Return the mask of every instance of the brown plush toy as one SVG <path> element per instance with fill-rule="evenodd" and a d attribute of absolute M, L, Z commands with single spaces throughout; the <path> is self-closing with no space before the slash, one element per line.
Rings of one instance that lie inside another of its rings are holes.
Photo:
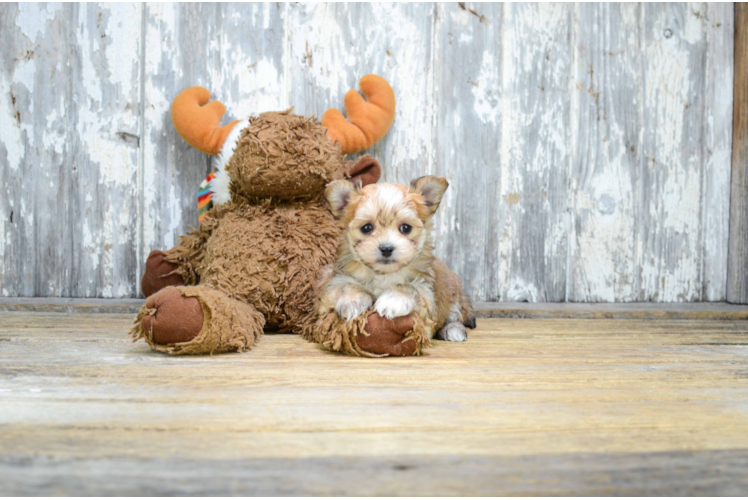
<path fill-rule="evenodd" d="M 147 260 L 141 287 L 147 298 L 131 332 L 135 341 L 143 337 L 153 349 L 172 354 L 201 354 L 248 350 L 265 331 L 301 333 L 332 350 L 369 356 L 417 354 L 428 341 L 412 333 L 418 329 L 412 316 L 388 320 L 375 313 L 346 324 L 333 312 L 329 317 L 315 318 L 316 285 L 324 268 L 334 262 L 340 228 L 324 202 L 323 194 L 326 184 L 340 178 L 359 178 L 364 185 L 377 182 L 381 173 L 379 162 L 367 155 L 354 162 L 346 161 L 344 155 L 366 149 L 383 137 L 394 119 L 395 99 L 391 86 L 378 75 L 366 75 L 359 82 L 364 98 L 352 89 L 344 98 L 348 121 L 336 110 L 327 110 L 321 123 L 313 118 L 294 115 L 291 111 L 262 113 L 258 116 L 219 127 L 225 108 L 219 101 L 209 102 L 209 91 L 197 86 L 180 93 L 172 104 L 172 117 L 176 130 L 191 146 L 215 156 L 216 173 L 210 182 L 214 206 L 201 215 L 200 227 L 181 237 L 178 246 L 164 252 L 153 250 Z"/>

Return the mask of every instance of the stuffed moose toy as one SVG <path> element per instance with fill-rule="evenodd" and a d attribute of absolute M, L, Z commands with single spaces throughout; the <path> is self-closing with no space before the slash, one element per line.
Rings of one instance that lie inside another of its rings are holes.
<path fill-rule="evenodd" d="M 171 115 L 178 134 L 193 147 L 214 156 L 215 171 L 209 182 L 212 207 L 202 213 L 199 228 L 181 236 L 178 245 L 166 251 L 152 250 L 147 260 L 141 286 L 147 299 L 130 334 L 135 341 L 143 337 L 153 349 L 172 354 L 205 354 L 248 350 L 264 331 L 296 333 L 336 351 L 363 356 L 409 355 L 418 353 L 430 343 L 415 315 L 388 320 L 373 311 L 347 323 L 333 311 L 326 314 L 317 313 L 317 285 L 322 274 L 334 261 L 341 228 L 329 210 L 323 196 L 327 184 L 340 178 L 359 179 L 363 185 L 377 182 L 382 172 L 378 161 L 367 155 L 347 162 L 344 155 L 365 150 L 384 137 L 395 115 L 395 96 L 389 84 L 377 75 L 366 75 L 358 82 L 362 95 L 352 89 L 345 96 L 346 119 L 337 109 L 329 109 L 320 121 L 294 114 L 290 111 L 263 113 L 256 117 L 219 126 L 226 109 L 219 101 L 210 102 L 210 92 L 202 87 L 187 88 L 172 102 Z"/>

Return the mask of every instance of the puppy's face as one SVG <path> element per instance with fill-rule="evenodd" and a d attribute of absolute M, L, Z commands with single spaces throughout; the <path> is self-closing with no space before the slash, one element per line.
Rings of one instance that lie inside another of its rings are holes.
<path fill-rule="evenodd" d="M 346 228 L 344 242 L 354 257 L 375 271 L 383 274 L 395 272 L 411 263 L 424 247 L 428 237 L 426 225 L 433 215 L 448 185 L 447 181 L 441 177 L 426 176 L 413 181 L 409 187 L 392 184 L 372 184 L 362 188 L 359 184 L 348 181 L 337 181 L 328 185 L 325 194 L 334 215 L 343 221 Z"/>

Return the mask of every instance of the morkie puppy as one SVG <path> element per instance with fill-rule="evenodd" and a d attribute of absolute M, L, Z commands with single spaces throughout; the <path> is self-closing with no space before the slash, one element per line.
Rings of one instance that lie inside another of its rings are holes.
<path fill-rule="evenodd" d="M 466 327 L 475 328 L 475 319 L 470 300 L 463 291 L 458 277 L 433 255 L 432 230 L 432 218 L 449 183 L 443 177 L 425 176 L 411 182 L 410 187 L 385 183 L 368 185 L 362 188 L 360 183 L 343 180 L 334 181 L 326 187 L 325 196 L 335 217 L 343 222 L 344 228 L 334 268 L 322 285 L 321 309 L 334 311 L 348 322 L 373 307 L 382 316 L 390 319 L 415 313 L 421 316 L 430 337 L 452 341 L 463 341 L 467 339 Z"/>

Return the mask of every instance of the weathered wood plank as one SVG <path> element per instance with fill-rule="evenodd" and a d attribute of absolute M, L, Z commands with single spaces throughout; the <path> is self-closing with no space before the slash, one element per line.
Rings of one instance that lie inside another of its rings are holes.
<path fill-rule="evenodd" d="M 46 312 L 79 313 L 124 313 L 136 315 L 145 303 L 145 299 L 108 299 L 90 298 L 86 299 L 74 298 L 54 298 L 50 297 L 34 298 L 16 297 L 12 298 L 0 297 L 0 311 L 23 311 Z"/>
<path fill-rule="evenodd" d="M 478 318 L 504 317 L 517 318 L 561 318 L 594 319 L 700 319 L 725 320 L 748 320 L 748 306 L 728 304 L 724 302 L 690 303 L 558 303 L 477 302 L 473 304 Z M 122 313 L 137 314 L 144 303 L 144 299 L 95 299 L 47 298 L 0 298 L 0 311 L 56 312 L 82 314 L 91 313 Z"/>
<path fill-rule="evenodd" d="M 642 112 L 642 86 L 639 23 L 641 4 L 581 3 L 576 6 L 574 22 L 575 57 L 572 97 L 572 166 L 570 190 L 572 199 L 570 237 L 569 283 L 566 300 L 574 302 L 597 302 L 630 301 L 638 299 L 636 247 L 640 134 L 643 127 Z"/>
<path fill-rule="evenodd" d="M 499 192 L 500 168 L 502 53 L 501 37 L 504 7 L 500 4 L 467 4 L 462 7 L 457 4 L 437 4 L 434 62 L 434 98 L 436 111 L 434 140 L 435 156 L 435 173 L 446 177 L 451 184 L 441 204 L 436 220 L 436 252 L 461 278 L 464 287 L 476 299 L 497 300 L 500 294 L 498 245 L 502 214 Z"/>
<path fill-rule="evenodd" d="M 383 457 L 335 457 L 290 459 L 186 460 L 182 459 L 141 461 L 121 458 L 94 460 L 28 456 L 0 457 L 0 472 L 6 480 L 0 490 L 4 495 L 167 496 L 209 495 L 274 496 L 543 496 L 743 496 L 748 490 L 744 473 L 748 463 L 748 450 L 694 451 L 663 452 L 665 453 L 531 455 L 516 457 L 474 456 L 419 457 L 410 455 Z M 237 471 L 241 471 L 241 480 L 237 480 Z"/>
<path fill-rule="evenodd" d="M 494 201 L 504 208 L 505 216 L 500 227 L 499 242 L 499 267 L 500 299 L 510 301 L 564 301 L 566 294 L 568 249 L 569 207 L 568 197 L 570 136 L 568 124 L 570 120 L 571 24 L 573 4 L 506 4 L 502 32 L 502 104 L 500 164 L 501 168 L 500 190 L 501 198 Z"/>
<path fill-rule="evenodd" d="M 748 303 L 748 5 L 741 3 L 735 3 L 734 80 L 734 105 L 732 147 L 729 250 L 728 265 L 727 300 L 736 303 Z"/>
<path fill-rule="evenodd" d="M 554 320 L 501 319 L 481 320 L 467 343 L 436 342 L 428 354 L 419 358 L 370 360 L 331 354 L 292 335 L 268 335 L 248 354 L 179 358 L 155 353 L 142 343 L 133 345 L 122 332 L 131 324 L 130 315 L 27 313 L 1 313 L 0 347 L 0 470 L 7 479 L 0 486 L 1 493 L 146 492 L 369 492 L 436 492 L 439 485 L 457 494 L 500 492 L 574 493 L 679 492 L 745 492 L 745 455 L 748 448 L 748 394 L 745 384 L 748 324 L 744 321 Z M 255 471 L 259 482 L 232 480 L 244 466 Z M 275 480 L 282 471 L 286 481 Z"/>
<path fill-rule="evenodd" d="M 705 118 L 704 77 L 706 49 L 704 38 L 705 9 L 702 4 L 647 4 L 642 6 L 641 16 L 643 40 L 643 121 L 647 129 L 642 131 L 640 164 L 639 223 L 637 241 L 640 279 L 638 301 L 692 301 L 701 299 L 702 289 L 700 279 L 702 249 L 701 244 L 701 225 L 703 162 L 701 139 Z"/>
<path fill-rule="evenodd" d="M 540 319 L 551 318 L 596 319 L 679 319 L 748 320 L 748 307 L 721 302 L 697 303 L 602 303 L 520 303 L 498 302 L 479 302 L 474 305 L 477 318 L 536 318 Z"/>
<path fill-rule="evenodd" d="M 45 192 L 50 193 L 50 173 L 58 181 L 59 166 L 66 151 L 65 139 L 68 133 L 60 122 L 55 125 L 62 137 L 55 144 L 34 146 L 43 138 L 33 125 L 45 118 L 44 100 L 36 104 L 33 96 L 37 86 L 37 75 L 47 83 L 53 73 L 61 82 L 66 79 L 66 65 L 55 53 L 69 38 L 65 16 L 59 8 L 28 5 L 3 4 L 0 8 L 2 26 L 0 30 L 3 63 L 0 69 L 0 97 L 2 117 L 0 121 L 0 158 L 4 159 L 0 167 L 3 192 L 7 194 L 0 203 L 2 210 L 0 221 L 0 252 L 2 256 L 0 280 L 3 295 L 18 294 L 35 295 L 38 291 L 38 266 L 35 249 L 40 231 L 47 241 L 41 242 L 42 248 L 51 243 L 48 255 L 51 260 L 57 260 L 62 249 L 56 247 L 60 236 L 50 234 L 49 221 L 35 221 L 37 202 L 36 187 L 44 182 Z M 46 97 L 47 106 L 56 105 L 64 109 L 67 99 L 60 87 L 50 90 Z M 56 208 L 56 196 L 46 196 L 41 202 Z M 58 28 L 49 37 L 45 37 L 47 22 Z M 58 120 L 65 120 L 61 112 Z M 58 185 L 56 191 L 65 190 Z"/>
<path fill-rule="evenodd" d="M 704 7 L 706 13 L 704 23 L 706 50 L 704 95 L 705 117 L 702 145 L 703 164 L 701 222 L 702 228 L 701 258 L 702 262 L 700 301 L 720 301 L 726 299 L 728 276 L 728 261 L 730 205 L 730 164 L 731 158 L 734 61 L 734 18 L 735 6 L 731 3 L 708 3 Z"/>
<path fill-rule="evenodd" d="M 1 138 L 4 160 L 0 166 L 4 193 L 0 218 L 0 246 L 3 255 L 0 289 L 3 295 L 128 297 L 134 294 L 138 255 L 136 234 L 138 225 L 136 176 L 138 167 L 140 18 L 141 6 L 137 4 L 98 5 L 8 4 L 2 5 L 2 66 L 1 72 L 2 130 Z"/>
<path fill-rule="evenodd" d="M 62 231 L 70 233 L 71 247 L 68 253 L 72 261 L 71 291 L 62 295 L 75 296 L 128 297 L 136 293 L 136 272 L 138 264 L 137 237 L 137 183 L 139 132 L 141 123 L 138 106 L 140 99 L 141 4 L 89 5 L 77 6 L 77 17 L 70 26 L 75 28 L 77 49 L 71 52 L 71 67 L 72 101 L 67 103 L 76 114 L 74 142 L 79 151 L 65 159 L 62 168 L 72 170 L 63 207 L 70 204 L 66 224 L 59 224 Z"/>

